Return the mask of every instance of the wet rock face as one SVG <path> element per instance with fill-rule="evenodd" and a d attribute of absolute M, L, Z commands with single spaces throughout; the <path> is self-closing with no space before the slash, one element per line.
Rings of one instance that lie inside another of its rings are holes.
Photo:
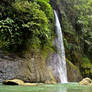
<path fill-rule="evenodd" d="M 82 78 L 81 74 L 77 66 L 73 65 L 69 60 L 66 60 L 67 70 L 68 81 L 71 82 L 79 82 Z"/>
<path fill-rule="evenodd" d="M 81 80 L 82 78 L 82 77 L 78 68 L 70 62 L 71 61 L 66 60 L 67 72 L 68 83 L 69 82 L 77 82 Z M 57 82 L 60 82 L 60 80 L 58 76 L 59 76 L 59 74 L 57 70 L 59 69 L 57 69 L 59 57 L 58 54 L 52 54 L 51 56 L 49 55 L 51 57 L 48 57 L 47 62 L 48 69 L 50 69 L 54 76 Z"/>
<path fill-rule="evenodd" d="M 0 82 L 1 82 L 6 79 L 10 79 L 15 78 L 19 70 L 19 63 L 21 62 L 19 62 L 15 59 L 9 57 L 5 55 L 1 57 L 0 58 Z"/>
<path fill-rule="evenodd" d="M 20 58 L 14 55 L 10 56 L 9 56 L 5 54 L 3 54 L 2 50 L 0 53 L 0 82 L 2 82 L 4 80 L 8 80 L 18 78 L 16 79 L 20 79 L 26 82 L 41 82 L 41 83 L 46 81 L 47 80 L 51 80 L 51 77 L 50 77 L 47 69 L 46 66 L 45 62 L 40 55 L 36 56 L 38 55 L 31 56 L 31 54 L 28 58 L 24 57 L 26 58 Z"/>
<path fill-rule="evenodd" d="M 60 82 L 59 73 L 58 69 L 59 59 L 60 58 L 58 54 L 52 54 L 49 58 L 48 56 L 47 63 L 48 69 L 51 70 L 51 71 L 55 78 L 57 82 Z"/>
<path fill-rule="evenodd" d="M 15 77 L 18 70 L 17 63 L 15 61 L 15 63 L 4 61 L 6 62 L 0 62 L 0 82 L 2 82 L 2 80 L 7 79 L 11 79 Z"/>

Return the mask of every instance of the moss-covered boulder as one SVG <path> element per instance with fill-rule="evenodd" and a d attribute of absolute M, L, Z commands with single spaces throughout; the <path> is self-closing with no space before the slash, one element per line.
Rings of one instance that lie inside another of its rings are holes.
<path fill-rule="evenodd" d="M 69 83 L 70 82 L 76 82 L 81 80 L 82 78 L 82 77 L 79 70 L 77 66 L 73 65 L 70 61 L 66 59 L 67 69 L 67 74 Z"/>

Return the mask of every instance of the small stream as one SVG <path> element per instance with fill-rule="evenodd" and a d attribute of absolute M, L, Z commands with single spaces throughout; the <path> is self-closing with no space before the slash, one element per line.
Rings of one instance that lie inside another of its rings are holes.
<path fill-rule="evenodd" d="M 0 92 L 92 92 L 92 86 L 80 86 L 79 84 L 75 83 L 68 83 L 66 84 L 62 84 L 50 85 L 52 84 L 48 85 L 41 85 L 43 84 L 36 86 L 6 86 L 1 84 L 0 87 Z"/>

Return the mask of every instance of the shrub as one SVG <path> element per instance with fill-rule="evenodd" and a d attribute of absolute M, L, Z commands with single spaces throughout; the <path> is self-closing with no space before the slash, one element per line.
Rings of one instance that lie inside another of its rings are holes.
<path fill-rule="evenodd" d="M 53 21 L 54 17 L 53 11 L 51 5 L 47 2 L 45 1 L 47 0 L 36 0 L 37 4 L 41 5 L 40 6 L 40 8 L 44 13 L 45 11 L 45 13 L 48 18 L 48 19 Z"/>
<path fill-rule="evenodd" d="M 9 47 L 14 46 L 15 46 L 15 47 L 12 48 L 15 48 L 16 47 L 17 44 L 21 44 L 22 40 L 20 37 L 21 37 L 21 31 L 20 33 L 19 28 L 17 24 L 15 24 L 15 23 L 12 19 L 8 18 L 4 19 L 6 20 L 1 20 L 0 23 L 0 48 L 5 48 L 9 49 Z"/>
<path fill-rule="evenodd" d="M 43 47 L 50 42 L 51 38 L 52 38 L 51 35 L 52 32 L 48 25 L 49 21 L 48 17 L 47 16 L 44 11 L 43 12 L 40 8 L 40 5 L 34 2 L 29 2 L 26 0 L 20 1 L 22 0 L 17 0 L 17 1 L 12 3 L 12 8 L 9 8 L 9 11 L 13 11 L 8 15 L 8 13 L 6 13 L 6 15 L 4 19 L 0 21 L 0 35 L 3 35 L 0 38 L 0 43 L 1 41 L 0 47 L 2 48 L 6 48 L 10 49 L 9 48 L 14 51 L 21 51 L 19 50 L 21 47 L 21 50 L 27 49 L 28 51 L 28 49 L 33 50 L 39 49 Z M 8 17 L 10 18 L 7 18 Z"/>

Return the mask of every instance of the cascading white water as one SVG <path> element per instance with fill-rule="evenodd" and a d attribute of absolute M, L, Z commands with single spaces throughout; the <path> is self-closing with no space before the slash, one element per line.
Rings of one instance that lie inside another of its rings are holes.
<path fill-rule="evenodd" d="M 54 9 L 55 19 L 56 31 L 57 37 L 55 41 L 55 42 L 57 49 L 59 57 L 58 70 L 60 81 L 62 83 L 67 83 L 67 72 L 66 65 L 65 56 L 64 45 L 63 40 L 62 31 L 59 20 L 58 16 L 56 11 Z"/>

